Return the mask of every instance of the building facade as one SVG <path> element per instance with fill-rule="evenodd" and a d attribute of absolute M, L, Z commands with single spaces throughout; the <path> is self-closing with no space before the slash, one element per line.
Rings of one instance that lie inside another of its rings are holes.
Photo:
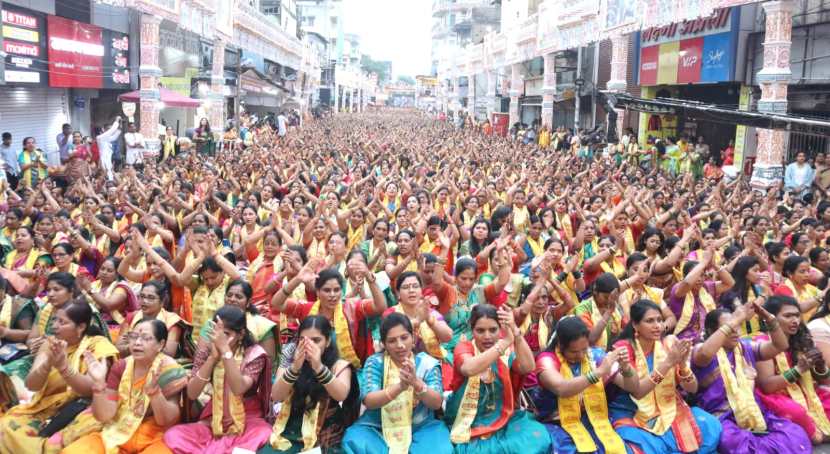
<path fill-rule="evenodd" d="M 536 121 L 550 127 L 590 128 L 605 121 L 607 108 L 600 93 L 624 93 L 644 99 L 667 98 L 769 113 L 790 113 L 829 118 L 830 56 L 820 50 L 828 47 L 826 30 L 830 7 L 821 1 L 778 0 L 774 1 L 732 0 L 701 1 L 675 0 L 543 0 L 502 0 L 501 27 L 464 46 L 439 55 L 435 64 L 440 85 L 438 105 L 447 110 L 466 109 L 480 119 L 489 117 L 494 112 L 509 112 L 510 124 Z M 753 185 L 767 187 L 781 179 L 784 162 L 793 151 L 829 152 L 827 137 L 723 124 L 680 115 L 671 111 L 645 108 L 641 111 L 617 110 L 617 129 L 632 127 L 644 144 L 649 138 L 703 137 L 715 152 L 730 146 L 735 148 L 737 165 L 753 163 Z M 432 14 L 437 17 L 446 15 L 447 2 L 435 0 Z M 457 102 L 463 95 L 469 99 L 466 103 Z"/>

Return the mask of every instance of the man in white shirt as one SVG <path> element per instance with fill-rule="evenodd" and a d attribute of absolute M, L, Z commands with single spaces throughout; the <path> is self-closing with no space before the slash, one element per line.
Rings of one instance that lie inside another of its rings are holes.
<path fill-rule="evenodd" d="M 16 189 L 20 173 L 19 156 L 19 150 L 12 145 L 12 134 L 8 132 L 4 132 L 2 135 L 2 144 L 0 144 L 0 155 L 5 163 L 3 169 L 10 188 Z"/>
<path fill-rule="evenodd" d="M 278 134 L 281 138 L 286 136 L 287 132 L 287 119 L 284 112 L 280 112 L 277 118 L 277 124 Z"/>
<path fill-rule="evenodd" d="M 112 154 L 113 156 L 112 142 L 116 140 L 120 134 L 121 117 L 116 117 L 111 127 L 106 131 L 97 135 L 96 140 L 98 144 L 101 166 L 106 173 L 108 180 L 113 180 L 113 173 Z"/>
<path fill-rule="evenodd" d="M 143 162 L 143 154 L 146 147 L 145 139 L 141 133 L 137 131 L 134 123 L 130 123 L 128 127 L 128 133 L 124 135 L 126 146 L 126 164 L 131 166 Z"/>

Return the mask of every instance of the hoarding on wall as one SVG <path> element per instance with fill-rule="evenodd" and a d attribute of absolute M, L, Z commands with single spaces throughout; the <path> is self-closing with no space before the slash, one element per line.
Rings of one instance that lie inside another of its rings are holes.
<path fill-rule="evenodd" d="M 5 80 L 6 84 L 37 85 L 46 85 L 48 67 L 46 63 L 47 58 L 46 41 L 46 16 L 40 13 L 4 4 L 2 11 L 3 50 L 6 54 L 5 61 Z"/>
<path fill-rule="evenodd" d="M 649 28 L 639 33 L 639 85 L 643 86 L 697 83 L 714 83 L 734 80 L 735 57 L 739 16 L 738 8 L 729 8 L 716 11 L 709 17 Z"/>
<path fill-rule="evenodd" d="M 49 84 L 53 87 L 101 88 L 103 84 L 103 66 L 105 51 L 102 41 L 103 37 L 102 29 L 92 25 L 80 23 L 72 20 L 49 15 L 48 23 Z"/>
<path fill-rule="evenodd" d="M 607 0 L 606 5 L 605 29 L 611 29 L 633 23 L 639 18 L 638 13 L 641 9 L 641 0 Z"/>

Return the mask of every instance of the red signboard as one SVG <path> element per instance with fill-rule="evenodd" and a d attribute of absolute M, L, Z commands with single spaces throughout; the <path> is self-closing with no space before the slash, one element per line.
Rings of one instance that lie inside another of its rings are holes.
<path fill-rule="evenodd" d="M 102 29 L 98 27 L 55 16 L 48 16 L 48 38 L 49 82 L 51 87 L 103 88 L 103 61 L 106 50 L 102 44 Z"/>
<path fill-rule="evenodd" d="M 11 40 L 7 40 L 3 42 L 4 51 L 8 54 L 14 54 L 33 57 L 40 57 L 40 48 L 39 44 L 34 44 L 10 41 Z"/>
<path fill-rule="evenodd" d="M 704 37 L 685 40 L 680 41 L 677 72 L 677 83 L 696 83 L 700 81 L 700 75 L 702 60 L 702 53 Z"/>
<path fill-rule="evenodd" d="M 640 63 L 640 85 L 655 85 L 657 81 L 659 53 L 659 46 L 652 46 L 650 47 L 642 48 Z"/>

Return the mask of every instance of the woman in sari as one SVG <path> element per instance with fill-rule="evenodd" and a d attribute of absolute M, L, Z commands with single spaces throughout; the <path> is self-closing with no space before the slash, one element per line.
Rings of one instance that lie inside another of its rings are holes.
<path fill-rule="evenodd" d="M 120 259 L 113 257 L 108 257 L 103 261 L 97 275 L 98 279 L 91 283 L 86 279 L 80 279 L 79 284 L 84 294 L 88 299 L 99 311 L 109 327 L 111 338 L 117 340 L 118 327 L 125 321 L 125 316 L 138 310 L 138 302 L 132 289 L 117 272 Z"/>
<path fill-rule="evenodd" d="M 387 237 L 389 233 L 389 223 L 384 219 L 378 219 L 373 222 L 371 233 L 371 238 L 359 243 L 358 247 L 365 255 L 368 260 L 370 269 L 374 272 L 382 271 L 384 269 L 388 255 Z M 353 241 L 351 233 L 349 234 L 349 244 Z M 348 250 L 354 250 L 350 246 Z M 352 233 L 351 226 L 349 231 Z"/>
<path fill-rule="evenodd" d="M 41 253 L 35 246 L 34 239 L 34 230 L 29 226 L 21 226 L 16 230 L 13 242 L 14 249 L 5 256 L 4 267 L 19 274 L 22 278 L 30 278 L 35 275 L 34 270 L 37 259 Z"/>
<path fill-rule="evenodd" d="M 322 315 L 312 315 L 302 321 L 298 330 L 297 341 L 287 346 L 272 391 L 272 400 L 281 403 L 269 442 L 259 450 L 258 454 L 295 453 L 320 448 L 323 453 L 339 452 L 344 432 L 355 418 L 359 409 L 358 394 L 355 372 L 348 362 L 339 358 L 331 323 Z"/>
<path fill-rule="evenodd" d="M 723 431 L 718 448 L 720 452 L 743 454 L 748 453 L 807 453 L 812 451 L 811 441 L 805 431 L 795 423 L 779 417 L 767 409 L 754 393 L 757 362 L 771 359 L 788 348 L 787 337 L 776 318 L 759 305 L 759 299 L 749 304 L 737 307 L 731 315 L 726 309 L 717 309 L 706 315 L 706 340 L 695 347 L 692 359 L 693 372 L 701 384 L 697 399 L 703 409 L 719 418 Z M 768 326 L 771 340 L 758 342 L 738 337 L 738 327 L 757 314 Z"/>
<path fill-rule="evenodd" d="M 754 256 L 742 256 L 735 261 L 731 271 L 734 281 L 733 287 L 719 297 L 720 306 L 733 310 L 739 305 L 747 304 L 761 297 L 771 296 L 769 288 L 762 279 L 761 268 L 758 258 Z M 761 334 L 765 328 L 757 314 L 738 329 L 741 337 L 747 337 L 751 338 Z"/>
<path fill-rule="evenodd" d="M 174 454 L 188 454 L 197 452 L 212 453 L 229 452 L 235 447 L 255 451 L 267 442 L 271 433 L 271 427 L 263 418 L 269 411 L 269 399 L 271 384 L 271 364 L 267 354 L 253 339 L 246 327 L 246 317 L 243 311 L 233 306 L 225 306 L 220 308 L 206 329 L 193 363 L 192 373 L 187 386 L 187 397 L 192 400 L 197 399 L 207 384 L 211 384 L 214 391 L 211 399 L 203 409 L 198 422 L 174 426 L 165 433 L 164 442 Z"/>
<path fill-rule="evenodd" d="M 260 345 L 267 353 L 272 362 L 277 360 L 278 344 L 277 339 L 276 324 L 267 318 L 258 314 L 257 308 L 253 306 L 252 301 L 253 290 L 248 282 L 238 279 L 229 283 L 225 292 L 225 305 L 229 305 L 238 307 L 246 312 L 247 326 L 248 331 L 252 334 L 254 341 Z"/>
<path fill-rule="evenodd" d="M 168 337 L 167 328 L 162 321 L 153 319 L 139 323 L 133 331 L 137 334 L 131 341 L 129 358 L 118 360 L 108 372 L 105 364 L 88 353 L 84 355 L 89 375 L 92 380 L 92 413 L 103 426 L 102 430 L 82 437 L 64 449 L 60 454 L 106 454 L 110 452 L 125 454 L 166 454 L 170 452 L 163 442 L 164 431 L 179 422 L 181 393 L 187 384 L 187 373 L 175 360 L 164 353 L 165 342 Z"/>
<path fill-rule="evenodd" d="M 323 315 L 333 324 L 335 331 L 335 343 L 341 358 L 349 362 L 356 368 L 360 368 L 364 361 L 373 351 L 372 340 L 365 322 L 370 317 L 382 314 L 386 307 L 386 299 L 377 282 L 375 275 L 370 272 L 363 261 L 355 261 L 349 273 L 368 283 L 372 295 L 372 299 L 343 299 L 344 278 L 335 269 L 325 269 L 315 274 L 316 267 L 321 263 L 319 259 L 311 259 L 274 297 L 272 301 L 273 309 L 288 316 L 301 320 L 311 315 Z M 314 301 L 295 300 L 289 297 L 300 283 L 314 280 L 318 299 Z"/>
<path fill-rule="evenodd" d="M 192 341 L 190 340 L 191 326 L 178 315 L 170 310 L 170 297 L 166 284 L 159 281 L 148 281 L 143 284 L 138 295 L 140 310 L 129 314 L 120 328 L 118 339 L 116 345 L 122 358 L 130 355 L 130 341 L 135 337 L 134 330 L 142 321 L 157 320 L 162 321 L 166 328 L 167 336 L 165 340 L 163 349 L 165 354 L 174 358 L 180 358 L 193 351 L 189 348 Z"/>
<path fill-rule="evenodd" d="M 725 266 L 719 267 L 717 273 L 718 281 L 712 281 L 706 280 L 707 270 L 714 267 L 714 249 L 710 247 L 703 252 L 701 262 L 687 261 L 683 266 L 683 279 L 672 287 L 669 298 L 669 306 L 677 319 L 677 323 L 674 329 L 674 333 L 678 338 L 696 341 L 702 338 L 704 320 L 707 313 L 715 309 L 715 302 L 718 296 L 734 286 L 734 280 Z"/>
<path fill-rule="evenodd" d="M 9 349 L 13 351 L 20 351 L 15 344 L 25 342 L 31 331 L 38 309 L 36 304 L 33 300 L 10 296 L 7 292 L 8 282 L 0 275 L 0 342 L 3 346 L 2 350 Z M 23 381 L 29 366 L 32 362 L 14 358 L 20 353 L 12 353 L 10 357 L 5 358 L 0 366 L 0 412 L 4 412 L 17 402 L 17 397 L 23 389 Z"/>
<path fill-rule="evenodd" d="M 588 340 L 589 330 L 582 320 L 577 317 L 564 317 L 556 326 L 556 333 L 550 347 L 536 358 L 536 370 L 541 386 L 534 399 L 538 417 L 551 435 L 554 453 L 575 454 L 579 452 L 589 452 L 623 454 L 632 454 L 633 450 L 626 446 L 610 424 L 605 385 L 613 380 L 623 386 L 623 381 L 628 382 L 627 388 L 635 388 L 637 376 L 629 364 L 627 352 L 622 349 L 608 353 L 603 349 L 591 347 Z M 612 370 L 618 363 L 621 375 Z"/>
<path fill-rule="evenodd" d="M 801 309 L 802 319 L 806 321 L 810 320 L 830 287 L 820 290 L 810 283 L 810 278 L 811 268 L 809 260 L 805 257 L 795 255 L 791 255 L 784 260 L 782 270 L 784 282 L 776 288 L 775 294 L 790 296 L 797 300 Z"/>
<path fill-rule="evenodd" d="M 347 454 L 379 454 L 408 452 L 414 454 L 451 454 L 452 450 L 446 425 L 435 417 L 434 412 L 440 409 L 443 403 L 441 369 L 440 362 L 425 352 L 415 353 L 416 336 L 409 318 L 399 313 L 392 313 L 385 318 L 381 326 L 381 338 L 385 353 L 377 353 L 368 359 L 365 368 L 365 380 L 361 392 L 362 400 L 367 410 L 359 420 L 347 430 L 342 445 Z"/>
<path fill-rule="evenodd" d="M 444 320 L 443 316 L 436 310 L 430 307 L 429 300 L 423 297 L 423 282 L 418 272 L 407 271 L 398 276 L 394 286 L 398 297 L 398 304 L 386 310 L 384 316 L 396 313 L 406 315 L 416 330 L 415 339 L 415 347 L 417 352 L 425 352 L 441 362 L 444 358 L 444 352 L 440 344 L 450 341 L 453 331 Z M 434 274 L 443 273 L 443 268 L 439 266 L 433 266 Z"/>
<path fill-rule="evenodd" d="M 263 237 L 263 252 L 248 266 L 247 279 L 251 286 L 253 291 L 251 303 L 261 314 L 268 315 L 270 311 L 270 301 L 280 284 L 280 273 L 283 269 L 283 262 L 279 255 L 282 244 L 281 234 L 275 230 L 268 230 Z"/>
<path fill-rule="evenodd" d="M 763 404 L 775 414 L 801 426 L 810 437 L 814 444 L 820 444 L 830 436 L 830 420 L 825 409 L 830 409 L 830 392 L 819 384 L 829 384 L 830 373 L 820 351 L 815 346 L 806 327 L 801 321 L 801 313 L 797 302 L 792 297 L 776 296 L 766 301 L 763 308 L 773 316 L 788 339 L 788 348 L 771 360 L 757 362 L 759 392 L 757 394 Z"/>
<path fill-rule="evenodd" d="M 485 303 L 480 303 L 472 308 L 469 320 L 472 333 L 472 341 L 463 341 L 457 344 L 454 354 L 453 392 L 446 405 L 445 419 L 451 427 L 450 436 L 456 454 L 473 453 L 516 453 L 539 454 L 551 452 L 551 439 L 545 428 L 524 411 L 517 408 L 517 389 L 521 379 L 516 376 L 529 374 L 534 368 L 533 355 L 515 323 L 512 312 L 505 308 L 497 311 L 495 307 Z"/>
<path fill-rule="evenodd" d="M 30 402 L 13 407 L 0 420 L 0 451 L 24 453 L 56 453 L 76 439 L 101 427 L 90 412 L 81 412 L 86 406 L 84 398 L 88 399 L 92 394 L 92 380 L 86 373 L 87 365 L 81 358 L 88 353 L 108 367 L 117 355 L 117 351 L 94 322 L 92 308 L 84 302 L 71 302 L 54 309 L 51 336 L 42 341 L 32 368 L 26 378 L 26 388 L 36 391 Z"/>
<path fill-rule="evenodd" d="M 620 283 L 614 275 L 606 272 L 598 276 L 592 285 L 592 296 L 579 303 L 574 310 L 574 315 L 579 316 L 590 330 L 589 338 L 591 345 L 606 350 L 621 331 L 625 324 L 623 311 L 619 301 Z"/>
<path fill-rule="evenodd" d="M 651 270 L 650 261 L 646 255 L 640 252 L 633 252 L 626 260 L 626 272 L 627 278 L 621 282 L 621 288 L 625 288 L 620 293 L 618 300 L 622 310 L 624 323 L 630 321 L 630 309 L 632 305 L 641 299 L 647 299 L 658 305 L 661 309 L 666 330 L 670 331 L 676 323 L 676 318 L 664 299 L 664 290 L 647 285 Z"/>
<path fill-rule="evenodd" d="M 624 329 L 614 347 L 624 349 L 637 376 L 634 386 L 622 382 L 622 391 L 609 404 L 611 419 L 618 433 L 627 444 L 645 454 L 697 452 L 701 454 L 715 453 L 721 430 L 718 420 L 699 408 L 687 405 L 678 389 L 678 385 L 689 394 L 697 391 L 698 383 L 689 367 L 688 358 L 691 351 L 691 341 L 678 339 L 670 335 L 664 337 L 665 329 L 660 307 L 648 300 L 639 300 L 630 309 L 631 319 Z"/>

